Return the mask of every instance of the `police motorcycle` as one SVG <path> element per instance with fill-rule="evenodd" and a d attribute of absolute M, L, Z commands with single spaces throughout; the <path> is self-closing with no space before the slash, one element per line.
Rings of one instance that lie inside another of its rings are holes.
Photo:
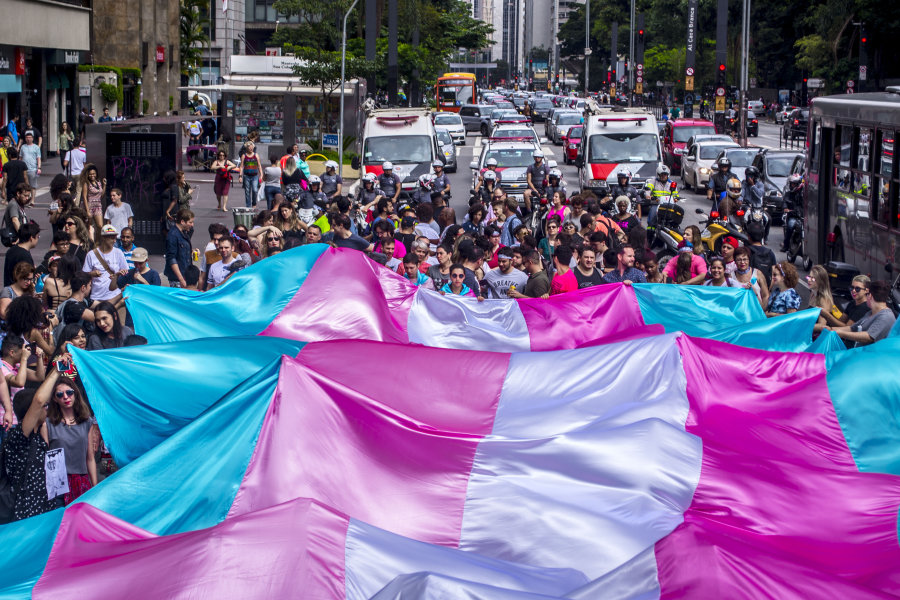
<path fill-rule="evenodd" d="M 741 224 L 746 232 L 754 231 L 760 233 L 764 243 L 767 241 L 770 228 L 770 218 L 764 207 L 764 201 L 763 197 L 764 187 L 759 181 L 760 172 L 756 167 L 751 166 L 746 168 L 745 175 L 749 185 L 743 187 L 741 198 L 742 206 L 737 215 L 741 220 Z"/>
<path fill-rule="evenodd" d="M 783 219 L 784 241 L 781 250 L 785 252 L 788 261 L 794 263 L 799 256 L 802 260 L 803 268 L 808 271 L 812 268 L 813 262 L 807 253 L 805 234 L 805 220 L 802 211 L 802 175 L 793 173 L 788 179 L 788 184 L 784 196 L 784 214 Z"/>
<path fill-rule="evenodd" d="M 610 187 L 608 195 L 602 199 L 600 205 L 603 210 L 610 214 L 615 214 L 614 204 L 615 199 L 622 195 L 627 197 L 631 200 L 630 212 L 635 215 L 640 215 L 641 197 L 641 193 L 631 184 L 632 172 L 624 167 L 618 170 L 616 174 L 618 183 Z"/>
<path fill-rule="evenodd" d="M 654 198 L 658 198 L 659 203 L 657 208 L 656 223 L 655 227 L 648 227 L 649 233 L 649 244 L 659 258 L 660 264 L 664 263 L 664 258 L 670 258 L 676 256 L 678 252 L 678 245 L 682 241 L 684 232 L 681 227 L 684 216 L 684 209 L 677 204 L 679 199 L 676 181 L 667 181 L 668 186 L 664 189 L 660 190 L 655 189 L 656 185 L 662 182 L 655 182 L 653 192 Z"/>

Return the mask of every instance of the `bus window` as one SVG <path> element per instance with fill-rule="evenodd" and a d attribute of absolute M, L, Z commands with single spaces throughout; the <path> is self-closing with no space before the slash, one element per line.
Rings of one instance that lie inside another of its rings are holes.
<path fill-rule="evenodd" d="M 895 131 L 881 130 L 879 142 L 876 146 L 876 158 L 877 162 L 876 171 L 879 176 L 876 181 L 875 215 L 875 221 L 889 227 L 897 227 L 897 216 L 898 186 L 895 174 L 896 170 L 894 164 L 894 141 Z"/>
<path fill-rule="evenodd" d="M 809 150 L 810 154 L 809 169 L 811 173 L 819 173 L 819 148 L 821 141 L 821 121 L 815 121 L 813 127 L 813 134 Z"/>
<path fill-rule="evenodd" d="M 867 197 L 871 196 L 871 181 L 870 170 L 872 166 L 870 161 L 871 155 L 871 149 L 872 133 L 870 129 L 864 128 L 856 128 L 856 138 L 857 142 L 852 180 L 852 190 L 855 194 Z"/>

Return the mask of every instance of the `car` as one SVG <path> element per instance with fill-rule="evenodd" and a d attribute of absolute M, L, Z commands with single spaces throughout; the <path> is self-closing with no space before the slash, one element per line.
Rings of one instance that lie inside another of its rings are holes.
<path fill-rule="evenodd" d="M 758 147 L 739 148 L 729 147 L 722 150 L 716 158 L 713 164 L 717 164 L 720 158 L 727 157 L 731 162 L 731 171 L 736 177 L 742 181 L 745 179 L 745 169 L 751 165 L 754 158 L 759 151 Z"/>
<path fill-rule="evenodd" d="M 565 164 L 573 164 L 578 154 L 578 150 L 582 140 L 581 140 L 583 133 L 583 125 L 579 124 L 571 127 L 563 138 L 563 158 Z"/>
<path fill-rule="evenodd" d="M 545 120 L 544 127 L 544 137 L 550 138 L 550 132 L 551 122 L 554 116 L 555 115 L 560 112 L 572 112 L 571 110 L 566 108 L 557 106 L 553 106 L 548 113 L 548 115 Z"/>
<path fill-rule="evenodd" d="M 796 151 L 762 148 L 754 158 L 752 165 L 760 171 L 760 176 L 765 188 L 764 204 L 774 222 L 780 223 L 783 216 L 783 191 L 795 160 L 804 153 Z"/>
<path fill-rule="evenodd" d="M 788 116 L 792 111 L 798 107 L 791 105 L 786 105 L 780 110 L 775 112 L 775 120 L 776 124 L 781 124 Z"/>
<path fill-rule="evenodd" d="M 522 96 L 513 96 L 511 99 L 516 109 L 521 113 L 524 111 L 525 106 L 526 102 L 526 98 Z"/>
<path fill-rule="evenodd" d="M 466 131 L 480 131 L 482 115 L 488 115 L 497 108 L 490 104 L 484 103 L 482 104 L 463 104 L 460 108 L 459 115 L 463 122 Z"/>
<path fill-rule="evenodd" d="M 558 143 L 559 136 L 558 129 L 561 127 L 567 130 L 569 126 L 581 123 L 583 118 L 580 113 L 568 109 L 563 111 L 556 111 L 550 119 L 548 125 L 548 133 L 547 137 L 554 143 Z"/>
<path fill-rule="evenodd" d="M 732 109 L 726 115 L 727 130 L 737 135 L 740 127 L 740 111 Z M 759 130 L 758 120 L 756 115 L 752 110 L 747 110 L 746 127 L 748 136 L 758 136 Z"/>
<path fill-rule="evenodd" d="M 759 113 L 764 112 L 765 106 L 763 102 L 759 100 L 749 100 L 748 103 L 748 110 L 750 110 Z"/>
<path fill-rule="evenodd" d="M 809 109 L 796 108 L 787 117 L 783 125 L 783 139 L 794 139 L 806 137 L 809 120 Z"/>
<path fill-rule="evenodd" d="M 551 139 L 555 145 L 561 145 L 565 136 L 570 128 L 583 123 L 583 117 L 581 113 L 577 112 L 562 112 L 556 117 L 551 125 L 552 131 Z"/>
<path fill-rule="evenodd" d="M 511 124 L 503 123 L 495 126 L 490 134 L 490 139 L 494 140 L 499 139 L 532 141 L 536 144 L 540 144 L 540 139 L 534 129 L 526 124 Z"/>
<path fill-rule="evenodd" d="M 548 117 L 550 111 L 553 107 L 552 103 L 547 97 L 538 97 L 531 100 L 529 115 L 534 122 L 545 121 Z"/>
<path fill-rule="evenodd" d="M 483 142 L 480 156 L 469 164 L 472 171 L 472 189 L 485 168 L 485 162 L 490 158 L 497 159 L 497 171 L 502 171 L 501 188 L 511 197 L 522 203 L 524 202 L 524 193 L 528 188 L 527 184 L 526 171 L 529 166 L 535 162 L 531 154 L 541 147 L 533 142 L 514 140 L 502 140 L 494 141 L 489 139 Z M 548 161 L 548 166 L 553 162 Z"/>
<path fill-rule="evenodd" d="M 462 118 L 456 113 L 452 112 L 438 112 L 433 114 L 433 124 L 437 127 L 445 128 L 449 133 L 455 144 L 465 145 L 466 131 Z"/>
<path fill-rule="evenodd" d="M 740 148 L 734 141 L 726 142 L 719 140 L 712 141 L 702 141 L 694 144 L 687 153 L 682 156 L 682 168 L 681 175 L 683 187 L 687 189 L 695 188 L 699 191 L 708 185 L 711 173 L 711 166 L 721 151 L 726 148 Z"/>
<path fill-rule="evenodd" d="M 693 135 L 716 135 L 715 125 L 710 121 L 702 119 L 686 118 L 680 118 L 664 122 L 664 132 L 662 137 L 663 155 L 664 163 L 676 174 L 680 173 L 682 156 L 690 146 L 685 146 Z"/>
<path fill-rule="evenodd" d="M 497 108 L 486 115 L 482 114 L 480 129 L 481 134 L 486 137 L 489 135 L 495 125 L 499 123 L 530 123 L 530 120 L 513 109 L 501 108 Z"/>
<path fill-rule="evenodd" d="M 456 145 L 449 131 L 442 127 L 436 127 L 435 130 L 437 138 L 442 150 L 445 161 L 444 170 L 450 173 L 455 173 L 457 170 L 457 156 Z"/>
<path fill-rule="evenodd" d="M 726 134 L 703 134 L 701 135 L 696 135 L 689 137 L 684 147 L 688 148 L 692 147 L 696 143 L 704 141 L 710 141 L 733 142 L 734 140 L 732 137 Z"/>

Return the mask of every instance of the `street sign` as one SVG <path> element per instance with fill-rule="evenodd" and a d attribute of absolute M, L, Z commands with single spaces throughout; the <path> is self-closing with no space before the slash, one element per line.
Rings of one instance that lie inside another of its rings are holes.
<path fill-rule="evenodd" d="M 848 80 L 846 84 L 848 88 L 854 88 L 855 86 L 855 82 L 852 80 Z"/>
<path fill-rule="evenodd" d="M 809 78 L 807 82 L 807 88 L 812 89 L 824 88 L 824 81 L 819 78 Z"/>
<path fill-rule="evenodd" d="M 643 93 L 643 85 L 641 81 L 636 82 L 635 91 L 638 95 Z"/>
<path fill-rule="evenodd" d="M 694 74 L 694 68 L 692 67 L 688 67 L 686 70 L 686 75 L 689 76 L 693 76 Z"/>
<path fill-rule="evenodd" d="M 755 77 L 751 77 L 749 81 L 749 86 L 752 88 L 756 88 L 757 86 L 757 80 Z"/>
<path fill-rule="evenodd" d="M 715 112 L 724 112 L 725 108 L 725 100 L 724 96 L 716 96 L 715 101 Z"/>
<path fill-rule="evenodd" d="M 852 94 L 854 93 L 854 89 L 852 88 L 847 88 L 846 91 L 847 94 Z"/>
<path fill-rule="evenodd" d="M 684 97 L 684 101 L 685 105 L 693 105 L 695 100 L 694 95 L 689 93 L 686 93 Z"/>
<path fill-rule="evenodd" d="M 720 97 L 724 97 L 725 95 L 725 88 L 723 87 L 718 87 L 716 90 L 716 96 Z"/>
<path fill-rule="evenodd" d="M 867 68 L 864 64 L 859 67 L 859 78 L 862 82 L 863 81 L 867 80 Z"/>
<path fill-rule="evenodd" d="M 591 47 L 590 49 L 589 47 L 584 49 L 584 55 L 586 56 L 590 56 L 592 53 Z"/>
<path fill-rule="evenodd" d="M 637 76 L 636 79 L 637 83 L 642 83 L 643 81 L 643 80 L 642 76 Z"/>
<path fill-rule="evenodd" d="M 685 90 L 688 91 L 693 91 L 694 89 L 694 76 L 686 76 L 685 79 Z"/>
<path fill-rule="evenodd" d="M 337 133 L 323 133 L 322 143 L 323 147 L 330 147 L 337 148 L 339 144 L 339 139 Z"/>
<path fill-rule="evenodd" d="M 637 69 L 639 70 L 643 70 L 643 65 L 642 63 L 638 63 L 636 66 Z"/>

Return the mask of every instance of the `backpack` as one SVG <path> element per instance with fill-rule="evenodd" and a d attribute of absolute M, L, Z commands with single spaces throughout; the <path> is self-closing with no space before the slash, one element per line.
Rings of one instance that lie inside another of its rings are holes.
<path fill-rule="evenodd" d="M 750 245 L 749 247 L 752 253 L 751 260 L 751 267 L 758 269 L 766 277 L 767 283 L 771 283 L 772 270 L 777 261 L 773 252 L 769 248 Z"/>

